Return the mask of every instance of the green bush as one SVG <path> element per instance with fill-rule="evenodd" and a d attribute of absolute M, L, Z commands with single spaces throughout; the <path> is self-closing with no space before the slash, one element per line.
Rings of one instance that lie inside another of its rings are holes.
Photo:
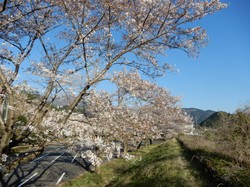
<path fill-rule="evenodd" d="M 25 125 L 29 122 L 28 121 L 27 117 L 23 115 L 19 115 L 16 120 L 17 125 Z"/>

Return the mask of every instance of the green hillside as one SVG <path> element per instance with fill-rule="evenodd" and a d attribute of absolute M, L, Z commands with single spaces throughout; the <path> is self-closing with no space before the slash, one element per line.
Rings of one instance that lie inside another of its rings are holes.
<path fill-rule="evenodd" d="M 231 119 L 233 115 L 225 112 L 216 112 L 213 114 L 205 120 L 199 124 L 201 125 L 199 126 L 206 127 L 217 127 L 221 125 L 221 124 L 225 124 L 229 123 L 229 122 Z"/>
<path fill-rule="evenodd" d="M 184 111 L 188 113 L 187 114 L 191 116 L 192 118 L 193 116 L 194 124 L 197 125 L 198 125 L 209 117 L 216 112 L 211 110 L 207 110 L 205 111 L 200 109 L 194 108 L 183 108 Z"/>

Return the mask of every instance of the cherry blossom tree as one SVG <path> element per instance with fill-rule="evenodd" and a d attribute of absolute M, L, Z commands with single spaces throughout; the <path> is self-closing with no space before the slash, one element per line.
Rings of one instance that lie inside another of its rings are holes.
<path fill-rule="evenodd" d="M 137 71 L 128 72 L 124 71 L 113 74 L 111 81 L 117 85 L 117 90 L 113 93 L 109 93 L 105 91 L 92 91 L 85 99 L 86 107 L 83 114 L 73 113 L 66 123 L 58 123 L 58 119 L 63 118 L 63 115 L 67 115 L 67 112 L 52 111 L 44 118 L 43 125 L 46 126 L 47 131 L 55 132 L 53 136 L 59 138 L 59 141 L 66 143 L 79 154 L 82 158 L 87 159 L 94 165 L 97 172 L 100 165 L 104 159 L 111 159 L 114 153 L 118 156 L 128 158 L 132 157 L 127 154 L 127 149 L 136 149 L 143 140 L 157 139 L 161 139 L 164 135 L 169 133 L 169 129 L 175 132 L 185 132 L 186 128 L 185 126 L 189 126 L 189 130 L 192 130 L 193 124 L 191 120 L 180 108 L 177 103 L 179 99 L 170 95 L 170 92 L 152 83 L 141 79 Z M 120 153 L 123 146 L 124 152 Z"/>
<path fill-rule="evenodd" d="M 6 93 L 11 109 L 16 107 L 13 97 L 15 93 L 14 85 L 22 68 L 27 72 L 31 73 L 33 81 L 43 87 L 43 92 L 30 120 L 28 125 L 39 126 L 50 107 L 49 103 L 53 102 L 59 93 L 72 96 L 67 114 L 59 121 L 65 124 L 83 98 L 87 97 L 91 89 L 100 82 L 110 77 L 115 67 L 126 66 L 135 68 L 151 77 L 161 76 L 168 70 L 172 69 L 171 65 L 166 62 L 160 61 L 158 57 L 165 55 L 168 49 L 182 49 L 190 55 L 196 55 L 201 47 L 205 45 L 207 41 L 206 32 L 200 27 L 189 24 L 227 6 L 218 0 L 205 1 L 199 0 L 169 0 L 163 1 L 157 0 L 153 1 L 145 0 L 126 1 L 116 0 L 103 0 L 99 1 L 93 0 L 46 0 L 30 1 L 8 0 L 3 2 L 0 17 L 0 38 L 1 42 L 0 51 L 0 84 L 6 88 Z M 12 128 L 15 122 L 13 120 L 14 110 L 9 110 L 8 120 L 0 122 L 2 132 L 0 154 L 8 145 L 13 135 Z"/>
<path fill-rule="evenodd" d="M 131 131 L 134 133 L 137 132 L 139 140 L 159 139 L 163 135 L 167 133 L 167 130 L 175 128 L 176 133 L 178 131 L 184 132 L 184 125 L 187 131 L 193 131 L 193 123 L 191 118 L 186 114 L 182 110 L 178 104 L 179 98 L 172 96 L 169 91 L 154 84 L 148 81 L 143 80 L 137 72 L 128 72 L 124 71 L 118 73 L 114 75 L 112 80 L 117 84 L 118 90 L 116 94 L 117 98 L 118 107 L 122 109 L 126 108 L 130 110 L 132 119 L 127 116 L 122 117 L 125 121 L 134 122 L 134 126 Z"/>
<path fill-rule="evenodd" d="M 8 115 L 5 120 L 0 119 L 1 134 L 0 155 L 8 146 L 14 134 L 17 113 L 18 103 L 18 97 L 23 99 L 15 89 L 13 82 L 14 83 L 17 79 L 21 69 L 21 65 L 27 60 L 34 46 L 36 40 L 46 33 L 54 27 L 55 17 L 52 19 L 52 14 L 50 10 L 51 5 L 45 2 L 35 3 L 32 1 L 12 1 L 8 0 L 4 1 L 0 16 L 0 38 L 1 42 L 0 51 L 0 84 L 2 92 L 2 101 L 9 102 L 5 110 L 8 110 Z M 35 26 L 39 24 L 39 28 Z"/>

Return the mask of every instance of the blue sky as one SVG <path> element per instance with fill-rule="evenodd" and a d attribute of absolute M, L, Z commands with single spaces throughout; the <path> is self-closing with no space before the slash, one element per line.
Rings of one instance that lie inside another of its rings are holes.
<path fill-rule="evenodd" d="M 198 58 L 192 58 L 187 56 L 184 52 L 176 50 L 167 51 L 167 61 L 171 64 L 176 64 L 180 71 L 179 73 L 175 72 L 167 74 L 166 78 L 161 78 L 157 80 L 158 84 L 170 90 L 173 95 L 177 95 L 182 97 L 182 102 L 183 107 L 193 107 L 205 110 L 212 109 L 210 110 L 232 112 L 246 104 L 250 104 L 250 12 L 250 1 L 244 0 L 233 0 L 229 1 L 225 0 L 220 1 L 229 3 L 228 8 L 214 14 L 206 17 L 196 23 L 206 29 L 209 37 L 208 45 L 202 49 Z"/>

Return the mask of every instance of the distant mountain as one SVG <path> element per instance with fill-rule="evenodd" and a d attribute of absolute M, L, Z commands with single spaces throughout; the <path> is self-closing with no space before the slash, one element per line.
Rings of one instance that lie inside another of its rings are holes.
<path fill-rule="evenodd" d="M 216 112 L 211 110 L 207 110 L 205 111 L 200 109 L 194 108 L 183 108 L 184 111 L 188 113 L 186 114 L 188 114 L 193 117 L 194 121 L 194 124 L 197 125 L 198 125 L 209 117 Z"/>
<path fill-rule="evenodd" d="M 209 117 L 207 119 L 200 123 L 200 126 L 205 127 L 215 127 L 221 125 L 226 124 L 232 119 L 233 115 L 233 114 L 228 113 L 224 112 L 219 111 L 221 112 L 216 112 Z"/>

